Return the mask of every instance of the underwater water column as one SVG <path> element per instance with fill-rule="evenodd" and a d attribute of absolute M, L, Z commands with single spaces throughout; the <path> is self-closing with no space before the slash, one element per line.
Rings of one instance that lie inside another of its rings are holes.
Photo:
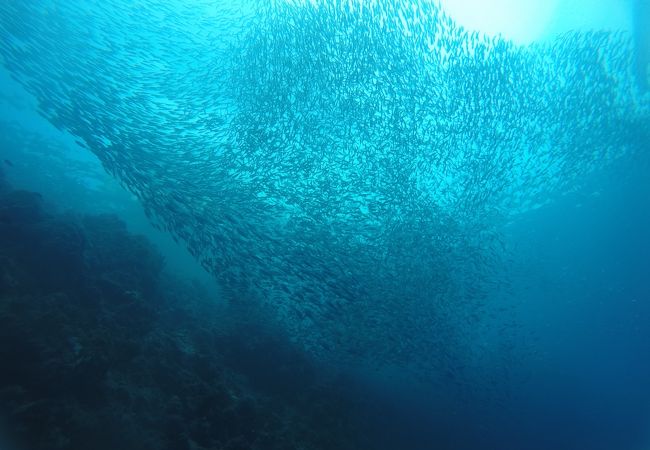
<path fill-rule="evenodd" d="M 572 434 L 546 440 L 537 448 L 556 448 L 589 426 L 610 423 L 601 403 L 590 416 L 588 407 L 594 392 L 612 380 L 607 376 L 589 376 L 568 362 L 600 344 L 608 356 L 633 341 L 633 350 L 609 374 L 620 374 L 634 355 L 644 356 L 643 329 L 628 335 L 605 320 L 609 313 L 637 325 L 645 310 L 628 314 L 612 307 L 610 291 L 630 301 L 644 297 L 636 275 L 626 278 L 605 261 L 627 261 L 629 254 L 610 258 L 596 237 L 616 235 L 595 232 L 607 223 L 599 213 L 617 202 L 587 203 L 617 189 L 609 178 L 627 179 L 646 162 L 650 114 L 637 74 L 643 39 L 626 27 L 600 24 L 573 29 L 564 3 L 529 3 L 530 10 L 504 2 L 491 17 L 472 5 L 470 19 L 462 19 L 434 2 L 289 1 L 261 2 L 100 2 L 88 0 L 72 4 L 63 1 L 5 2 L 0 9 L 0 53 L 7 71 L 35 98 L 40 115 L 70 135 L 140 202 L 150 222 L 181 243 L 216 280 L 230 304 L 285 332 L 288 340 L 312 360 L 359 374 L 364 386 L 380 386 L 374 393 L 388 390 L 386 381 L 397 372 L 400 389 L 415 379 L 438 408 L 417 403 L 418 395 L 397 389 L 385 396 L 396 403 L 402 431 L 409 429 L 403 411 L 418 410 L 417 418 L 454 442 L 465 419 L 474 424 L 473 433 L 504 439 L 503 448 L 517 448 L 540 434 L 538 423 L 559 430 L 562 420 L 583 419 Z M 493 411 L 499 400 L 515 411 L 523 404 L 507 401 L 512 390 L 533 404 L 519 430 L 504 426 L 512 416 L 494 414 L 494 423 L 472 411 Z M 555 237 L 566 246 L 588 235 L 594 240 L 569 255 L 553 245 Z M 577 414 L 550 416 L 562 395 Z M 609 341 L 591 332 L 610 327 L 627 338 Z M 610 283 L 582 283 L 601 278 L 588 259 L 599 262 Z M 644 262 L 625 241 L 618 247 L 634 253 L 634 267 L 644 268 Z M 620 210 L 621 223 L 633 223 L 632 207 Z M 586 216 L 566 214 L 587 204 L 593 209 Z M 595 360 L 584 356 L 585 367 L 604 370 Z M 562 216 L 572 217 L 565 230 L 555 229 Z M 537 388 L 519 388 L 522 379 L 533 379 Z M 639 368 L 632 385 L 644 389 Z M 613 308 L 587 308 L 591 301 Z M 433 428 L 431 417 L 446 418 Z M 422 439 L 421 448 L 432 448 L 431 441 Z M 641 250 L 643 232 L 635 230 Z"/>

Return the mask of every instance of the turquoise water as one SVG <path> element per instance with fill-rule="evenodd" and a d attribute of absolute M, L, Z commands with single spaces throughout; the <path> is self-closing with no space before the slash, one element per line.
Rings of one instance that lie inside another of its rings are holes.
<path fill-rule="evenodd" d="M 2 199 L 3 320 L 7 327 L 1 355 L 11 369 L 0 381 L 6 438 L 28 448 L 130 448 L 645 449 L 650 443 L 650 265 L 649 100 L 639 66 L 647 57 L 638 31 L 581 30 L 526 44 L 465 29 L 430 1 L 235 2 L 217 1 L 8 1 L 0 7 L 2 75 L 2 171 L 7 180 Z M 76 390 L 73 380 L 87 375 L 90 382 Z M 40 260 L 64 270 L 48 274 Z M 58 367 L 57 377 L 47 378 L 48 364 Z M 62 398 L 42 386 L 61 386 Z M 46 328 L 39 325 L 41 316 L 53 317 Z M 42 362 L 26 364 L 20 353 Z"/>

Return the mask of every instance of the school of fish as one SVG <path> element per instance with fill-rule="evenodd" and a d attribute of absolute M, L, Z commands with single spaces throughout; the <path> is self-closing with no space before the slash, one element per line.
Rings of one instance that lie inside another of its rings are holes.
<path fill-rule="evenodd" d="M 515 45 L 504 39 L 465 31 L 432 0 L 320 0 L 228 1 L 110 0 L 4 0 L 0 6 L 0 53 L 4 66 L 38 101 L 40 113 L 59 129 L 69 132 L 100 159 L 106 169 L 139 198 L 151 220 L 180 240 L 218 280 L 231 301 L 248 305 L 280 324 L 297 344 L 318 357 L 370 361 L 414 367 L 416 371 L 449 365 L 464 352 L 489 297 L 507 278 L 501 273 L 505 254 L 498 229 L 519 215 L 577 188 L 588 175 L 647 150 L 650 139 L 650 105 L 635 83 L 632 39 L 623 32 L 569 33 L 549 44 Z"/>

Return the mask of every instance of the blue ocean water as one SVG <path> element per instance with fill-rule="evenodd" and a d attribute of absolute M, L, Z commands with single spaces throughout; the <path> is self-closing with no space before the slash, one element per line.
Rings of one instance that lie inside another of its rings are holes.
<path fill-rule="evenodd" d="M 426 0 L 354 1 L 110 1 L 6 0 L 0 7 L 0 360 L 0 449 L 199 449 L 650 450 L 650 102 L 643 66 L 649 59 L 643 30 L 579 30 L 527 44 L 463 29 L 438 3 Z"/>

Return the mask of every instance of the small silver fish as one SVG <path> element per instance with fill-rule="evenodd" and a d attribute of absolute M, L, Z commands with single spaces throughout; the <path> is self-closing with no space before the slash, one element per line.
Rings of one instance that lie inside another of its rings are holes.
<path fill-rule="evenodd" d="M 634 5 L 634 33 L 635 55 L 635 70 L 638 86 L 642 94 L 647 93 L 650 87 L 649 84 L 650 72 L 649 74 L 650 60 L 650 0 L 635 0 Z"/>

